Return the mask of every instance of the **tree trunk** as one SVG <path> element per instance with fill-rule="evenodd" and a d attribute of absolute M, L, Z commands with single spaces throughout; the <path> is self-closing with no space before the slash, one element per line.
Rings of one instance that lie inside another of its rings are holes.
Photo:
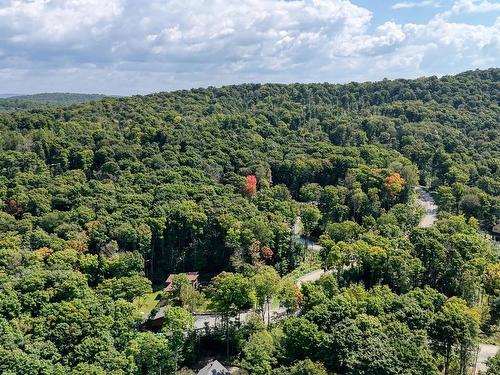
<path fill-rule="evenodd" d="M 460 375 L 467 375 L 468 362 L 470 358 L 469 355 L 470 355 L 472 346 L 467 345 L 469 344 L 465 344 L 460 346 Z"/>
<path fill-rule="evenodd" d="M 229 319 L 230 318 L 226 317 L 225 327 L 226 331 L 226 354 L 228 358 L 229 356 Z"/>
<path fill-rule="evenodd" d="M 268 327 L 270 324 L 270 301 L 268 298 L 267 305 L 268 321 Z"/>
<path fill-rule="evenodd" d="M 451 350 L 451 345 L 446 344 L 448 345 L 446 347 L 445 362 L 444 375 L 449 375 L 449 369 Z"/>

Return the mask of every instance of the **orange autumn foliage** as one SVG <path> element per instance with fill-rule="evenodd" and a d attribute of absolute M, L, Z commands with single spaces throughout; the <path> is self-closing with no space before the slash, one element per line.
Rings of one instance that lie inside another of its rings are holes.
<path fill-rule="evenodd" d="M 399 173 L 393 173 L 393 174 L 387 177 L 384 182 L 384 186 L 389 195 L 389 196 L 394 197 L 398 194 L 403 190 L 405 184 L 405 180 L 401 176 Z"/>
<path fill-rule="evenodd" d="M 244 194 L 249 197 L 253 197 L 256 194 L 257 190 L 257 180 L 255 175 L 249 175 L 245 177 L 247 181 L 243 189 Z"/>

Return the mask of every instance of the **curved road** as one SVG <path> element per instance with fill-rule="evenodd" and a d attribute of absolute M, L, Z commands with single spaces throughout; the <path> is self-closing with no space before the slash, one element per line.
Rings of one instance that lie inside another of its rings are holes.
<path fill-rule="evenodd" d="M 198 314 L 193 317 L 195 318 L 194 327 L 196 329 L 202 329 L 207 326 L 212 327 L 216 326 L 217 320 L 221 318 L 216 314 Z M 296 285 L 300 288 L 303 283 L 308 282 L 312 282 L 318 280 L 323 274 L 332 272 L 332 271 L 316 270 L 300 277 L 296 280 Z M 274 307 L 270 309 L 271 321 L 275 321 L 278 320 L 286 315 L 286 309 L 282 307 Z M 245 312 L 240 313 L 239 318 L 241 322 L 245 322 L 250 316 L 252 312 Z M 267 313 L 265 319 L 267 322 Z"/>
<path fill-rule="evenodd" d="M 421 227 L 431 227 L 437 220 L 437 214 L 438 208 L 430 194 L 419 186 L 414 189 L 418 195 L 416 202 L 425 209 L 425 214 L 418 225 Z M 477 359 L 476 374 L 480 371 L 486 371 L 487 367 L 486 362 L 493 356 L 500 351 L 500 346 L 492 345 L 480 344 Z M 319 251 L 322 247 L 316 243 L 306 243 L 306 240 L 300 236 L 301 228 L 301 219 L 299 215 L 295 221 L 292 231 L 294 236 L 310 250 Z M 215 326 L 217 322 L 218 316 L 213 314 L 207 315 L 195 315 L 195 329 L 203 329 L 206 325 L 211 326 Z M 300 288 L 303 283 L 316 281 L 326 272 L 322 269 L 318 269 L 300 277 L 295 284 Z M 271 320 L 277 320 L 286 315 L 285 308 L 278 307 L 270 309 Z M 240 315 L 240 321 L 243 322 L 247 320 L 251 312 L 242 312 Z"/>
<path fill-rule="evenodd" d="M 431 195 L 425 190 L 419 186 L 414 189 L 418 195 L 416 202 L 425 209 L 425 214 L 418 225 L 421 227 L 431 227 L 437 220 L 437 215 L 438 207 L 435 203 Z M 494 356 L 500 351 L 500 346 L 496 345 L 479 344 L 479 349 L 477 353 L 477 362 L 474 374 L 478 374 L 480 370 L 484 373 L 487 369 L 487 361 Z"/>
<path fill-rule="evenodd" d="M 296 240 L 306 247 L 307 250 L 319 251 L 323 248 L 318 243 L 310 241 L 307 241 L 306 238 L 301 236 L 303 231 L 302 226 L 301 216 L 296 216 L 295 221 L 292 229 L 292 233 Z"/>

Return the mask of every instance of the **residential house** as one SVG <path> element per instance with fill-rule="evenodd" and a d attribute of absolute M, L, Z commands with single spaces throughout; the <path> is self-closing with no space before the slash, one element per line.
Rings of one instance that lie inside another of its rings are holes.
<path fill-rule="evenodd" d="M 198 289 L 200 284 L 199 283 L 199 273 L 197 272 L 189 272 L 185 273 L 190 281 L 192 286 L 194 289 Z M 164 289 L 164 291 L 168 292 L 172 290 L 172 286 L 173 278 L 180 274 L 170 274 L 167 279 L 166 282 L 166 286 Z"/>

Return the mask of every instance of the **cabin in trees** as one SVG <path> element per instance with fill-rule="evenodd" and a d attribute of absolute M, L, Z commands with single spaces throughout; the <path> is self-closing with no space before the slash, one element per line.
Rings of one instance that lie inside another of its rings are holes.
<path fill-rule="evenodd" d="M 199 283 L 199 273 L 197 272 L 187 272 L 186 274 L 188 278 L 191 282 L 191 284 L 194 289 L 198 289 L 200 284 Z M 179 274 L 170 274 L 167 279 L 166 282 L 166 286 L 164 290 L 164 291 L 168 292 L 172 290 L 172 286 L 173 278 Z"/>
<path fill-rule="evenodd" d="M 153 316 L 152 314 L 146 322 L 145 320 L 144 326 L 148 329 L 155 331 L 157 331 L 161 330 L 165 320 L 165 312 L 166 306 L 161 306 L 158 310 Z"/>
<path fill-rule="evenodd" d="M 492 227 L 491 231 L 493 239 L 493 240 L 498 241 L 500 241 L 500 223 L 499 223 Z"/>

